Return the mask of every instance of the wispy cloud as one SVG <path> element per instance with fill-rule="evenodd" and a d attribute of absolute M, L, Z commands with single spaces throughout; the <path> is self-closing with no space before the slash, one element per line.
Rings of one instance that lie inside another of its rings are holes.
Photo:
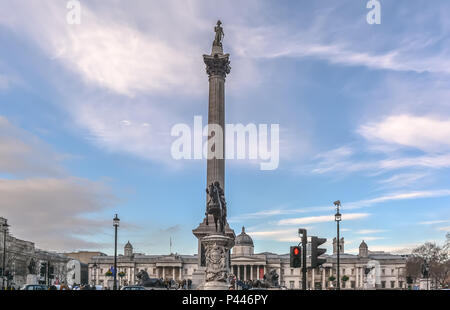
<path fill-rule="evenodd" d="M 335 218 L 334 215 L 326 215 L 324 216 L 317 216 L 297 218 L 284 219 L 277 222 L 278 225 L 293 225 L 308 224 L 317 223 L 330 222 L 334 222 Z M 352 220 L 361 219 L 370 216 L 370 214 L 368 213 L 347 213 L 342 215 L 342 219 L 347 221 Z"/>
<path fill-rule="evenodd" d="M 386 230 L 374 229 L 365 229 L 363 230 L 359 230 L 355 232 L 358 234 L 370 234 L 377 233 L 386 232 Z"/>
<path fill-rule="evenodd" d="M 312 169 L 312 173 L 321 174 L 336 172 L 347 174 L 354 172 L 367 171 L 377 174 L 407 168 L 422 168 L 441 169 L 450 167 L 450 120 L 426 116 L 416 116 L 403 114 L 389 116 L 377 122 L 372 122 L 360 126 L 356 132 L 364 138 L 366 143 L 363 147 L 366 159 L 360 159 L 361 151 L 349 146 L 339 148 L 322 153 L 317 158 L 316 166 Z M 423 172 L 397 174 L 379 182 L 389 184 L 398 187 L 402 187 L 413 184 L 428 174 Z M 423 151 L 421 155 L 412 155 L 401 152 L 392 152 L 392 150 L 400 151 L 402 147 L 406 152 L 407 148 Z M 390 150 L 384 158 L 380 158 L 380 152 L 382 148 Z"/>
<path fill-rule="evenodd" d="M 350 202 L 342 202 L 342 208 L 346 210 L 351 210 L 371 207 L 375 205 L 392 201 L 440 197 L 450 196 L 450 189 L 443 189 L 441 190 L 430 190 L 420 191 L 400 192 L 383 195 L 378 197 Z M 258 212 L 239 215 L 230 219 L 234 222 L 239 222 L 250 219 L 257 219 L 302 213 L 322 212 L 327 211 L 333 211 L 335 207 L 331 206 L 324 206 L 306 207 L 299 209 L 281 209 L 277 208 L 272 210 L 265 210 Z"/>
<path fill-rule="evenodd" d="M 431 221 L 423 221 L 418 223 L 421 225 L 432 225 L 437 224 L 446 223 L 450 222 L 450 220 L 433 220 Z"/>
<path fill-rule="evenodd" d="M 363 125 L 356 131 L 366 139 L 373 142 L 380 142 L 416 148 L 426 152 L 437 152 L 441 153 L 450 149 L 450 120 L 446 119 L 439 119 L 434 117 L 405 115 L 391 115 L 379 122 L 375 122 Z"/>
<path fill-rule="evenodd" d="M 101 248 L 105 245 L 97 241 L 90 241 L 85 237 L 99 236 L 109 224 L 102 220 L 98 220 L 94 218 L 96 214 L 114 206 L 118 201 L 117 197 L 111 192 L 109 186 L 103 182 L 89 180 L 72 176 L 62 166 L 61 159 L 67 156 L 56 153 L 42 141 L 31 133 L 15 126 L 5 118 L 0 116 L 0 174 L 7 174 L 13 177 L 5 179 L 0 178 L 0 203 L 1 215 L 9 219 L 12 228 L 12 233 L 20 238 L 34 241 L 40 247 L 56 250 L 71 250 L 91 248 Z"/>

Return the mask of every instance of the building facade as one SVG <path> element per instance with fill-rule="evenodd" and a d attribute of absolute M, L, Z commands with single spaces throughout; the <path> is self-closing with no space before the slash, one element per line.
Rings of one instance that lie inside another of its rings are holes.
<path fill-rule="evenodd" d="M 341 289 L 406 289 L 406 256 L 380 252 L 370 252 L 367 245 L 363 240 L 360 246 L 358 255 L 346 254 L 344 250 L 344 238 L 339 241 L 340 251 L 340 274 L 346 281 L 341 281 Z M 289 289 L 301 289 L 302 281 L 301 268 L 291 268 L 289 254 L 281 255 L 267 252 L 255 254 L 253 240 L 242 227 L 242 232 L 236 237 L 231 256 L 231 271 L 237 279 L 246 282 L 258 280 L 263 280 L 264 275 L 274 269 L 279 276 L 279 284 Z M 133 253 L 132 245 L 128 242 L 124 248 L 124 254 L 118 256 L 117 262 L 120 285 L 132 285 L 140 283 L 136 276 L 141 270 L 145 270 L 151 278 L 159 278 L 178 281 L 191 279 L 198 266 L 198 255 L 181 255 L 177 254 L 165 255 L 149 255 Z M 334 254 L 324 255 L 326 262 L 320 268 L 307 268 L 307 289 L 319 290 L 336 288 L 336 280 L 337 262 L 336 251 L 337 247 L 335 239 L 333 244 Z M 111 288 L 113 283 L 112 275 L 108 273 L 114 263 L 114 256 L 94 256 L 89 263 L 89 283 Z"/>
<path fill-rule="evenodd" d="M 42 250 L 35 248 L 35 243 L 16 238 L 10 234 L 7 223 L 7 219 L 0 217 L 0 268 L 3 268 L 3 257 L 5 252 L 5 275 L 4 279 L 0 279 L 0 287 L 7 286 L 21 287 L 26 284 L 44 283 L 52 283 L 55 281 L 66 281 L 66 264 L 71 259 L 61 254 Z M 48 277 L 49 271 L 52 271 L 52 276 Z"/>

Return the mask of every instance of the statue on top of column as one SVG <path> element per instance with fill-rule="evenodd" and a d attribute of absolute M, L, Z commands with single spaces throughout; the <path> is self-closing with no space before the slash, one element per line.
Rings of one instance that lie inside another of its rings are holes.
<path fill-rule="evenodd" d="M 225 35 L 222 26 L 221 28 L 221 23 L 220 19 L 217 23 L 217 24 L 214 29 L 215 33 L 216 33 L 214 43 L 213 41 L 213 46 L 218 46 L 222 47 L 222 40 Z"/>
<path fill-rule="evenodd" d="M 208 186 L 206 190 L 207 194 L 208 194 L 209 198 L 207 205 L 206 216 L 206 224 L 209 225 L 208 220 L 208 214 L 212 214 L 214 219 L 216 230 L 217 232 L 224 233 L 225 229 L 226 222 L 227 210 L 224 192 L 220 185 L 221 184 L 217 181 Z"/>

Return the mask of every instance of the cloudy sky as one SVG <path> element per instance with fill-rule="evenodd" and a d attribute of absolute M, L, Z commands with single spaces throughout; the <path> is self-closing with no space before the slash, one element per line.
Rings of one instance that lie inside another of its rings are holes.
<path fill-rule="evenodd" d="M 206 162 L 202 160 L 173 160 L 170 154 L 172 126 L 179 123 L 193 124 L 194 116 L 207 117 L 208 81 L 201 55 L 210 53 L 214 25 L 218 19 L 222 20 L 225 33 L 224 50 L 230 54 L 232 70 L 226 81 L 226 123 L 280 124 L 280 165 L 275 171 L 261 171 L 253 161 L 227 161 L 226 188 L 230 224 L 238 234 L 244 224 L 255 242 L 255 251 L 288 252 L 289 245 L 298 242 L 297 229 L 306 226 L 310 234 L 332 239 L 335 233 L 333 201 L 342 201 L 342 234 L 346 240 L 346 252 L 354 252 L 364 239 L 372 250 L 401 251 L 426 241 L 442 242 L 450 227 L 450 57 L 450 4 L 447 0 L 424 1 L 381 0 L 381 25 L 368 25 L 366 1 L 197 1 L 99 0 L 81 1 L 81 25 L 67 24 L 67 0 L 0 0 L 0 169 L 0 215 L 8 218 L 14 236 L 36 242 L 37 247 L 52 250 L 99 250 L 111 254 L 113 242 L 112 217 L 117 212 L 121 220 L 119 242 L 122 246 L 129 239 L 139 253 L 169 253 L 169 237 L 173 240 L 173 251 L 189 254 L 196 252 L 196 240 L 191 231 L 202 221 L 205 206 Z"/>

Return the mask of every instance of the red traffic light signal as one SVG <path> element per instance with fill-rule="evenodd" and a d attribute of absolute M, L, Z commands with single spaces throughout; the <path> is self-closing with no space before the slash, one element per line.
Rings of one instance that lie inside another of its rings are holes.
<path fill-rule="evenodd" d="M 290 249 L 290 267 L 295 268 L 301 267 L 301 248 L 298 246 L 292 246 Z"/>

